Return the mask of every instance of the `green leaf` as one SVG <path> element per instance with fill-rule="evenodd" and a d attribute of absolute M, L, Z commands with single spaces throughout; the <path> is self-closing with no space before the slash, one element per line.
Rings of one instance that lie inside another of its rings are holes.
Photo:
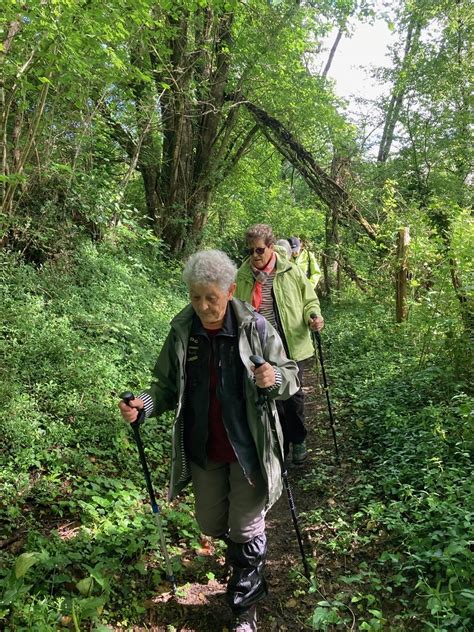
<path fill-rule="evenodd" d="M 94 578 L 90 576 L 90 577 L 85 578 L 76 583 L 76 587 L 80 593 L 84 596 L 89 596 L 93 588 L 94 582 Z"/>
<path fill-rule="evenodd" d="M 40 554 L 37 552 L 28 552 L 20 555 L 17 559 L 15 565 L 15 576 L 17 579 L 23 577 L 34 564 L 36 564 L 40 557 Z"/>
<path fill-rule="evenodd" d="M 92 495 L 92 500 L 98 505 L 105 508 L 109 507 L 111 503 L 107 498 L 103 498 L 95 495 L 93 497 Z"/>

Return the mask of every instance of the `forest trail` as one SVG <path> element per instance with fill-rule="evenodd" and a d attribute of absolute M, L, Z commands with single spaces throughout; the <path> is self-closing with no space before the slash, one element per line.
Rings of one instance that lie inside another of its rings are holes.
<path fill-rule="evenodd" d="M 336 427 L 339 450 L 341 455 L 341 466 L 336 465 L 334 445 L 328 419 L 326 399 L 315 370 L 312 366 L 306 372 L 305 383 L 309 457 L 303 466 L 289 466 L 289 476 L 306 551 L 313 575 L 311 584 L 304 576 L 302 561 L 285 491 L 267 516 L 268 554 L 266 573 L 270 593 L 258 608 L 258 632 L 294 632 L 313 629 L 306 623 L 320 601 L 332 598 L 337 587 L 332 584 L 331 578 L 338 574 L 341 568 L 350 565 L 345 556 L 319 546 L 320 542 L 335 537 L 334 530 L 328 525 L 313 527 L 304 515 L 316 510 L 334 507 L 336 503 L 344 505 L 353 474 L 353 467 L 344 462 L 344 439 L 341 426 Z M 189 551 L 189 559 L 184 560 L 188 576 L 181 579 L 177 597 L 171 599 L 169 591 L 148 602 L 147 618 L 143 627 L 133 627 L 134 632 L 227 632 L 232 615 L 225 601 L 224 560 L 221 550 L 214 551 L 211 543 L 208 551 Z M 314 482 L 318 468 L 324 468 L 326 484 L 322 486 Z"/>

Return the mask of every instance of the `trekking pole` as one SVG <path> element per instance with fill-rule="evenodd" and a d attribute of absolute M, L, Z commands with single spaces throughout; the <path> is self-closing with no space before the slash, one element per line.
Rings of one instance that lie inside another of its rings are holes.
<path fill-rule="evenodd" d="M 318 350 L 319 360 L 321 366 L 325 393 L 327 402 L 329 418 L 335 449 L 337 464 L 340 465 L 340 460 L 335 429 L 335 424 L 332 409 L 327 379 L 325 369 L 323 356 L 321 336 L 319 331 L 312 331 L 313 343 Z M 316 318 L 316 314 L 309 315 L 312 319 Z"/>
<path fill-rule="evenodd" d="M 271 429 L 278 447 L 278 456 L 280 461 L 282 472 L 282 476 L 288 499 L 292 519 L 298 542 L 304 568 L 304 573 L 307 579 L 310 580 L 310 571 L 303 545 L 302 538 L 300 530 L 293 496 L 290 484 L 288 478 L 287 468 L 276 428 L 276 424 L 270 402 L 267 396 L 263 393 L 262 389 L 258 389 L 260 394 L 259 401 L 260 404 L 264 403 L 266 404 L 271 426 Z M 255 355 L 251 355 L 249 359 L 257 368 L 266 362 L 261 356 Z"/>
<path fill-rule="evenodd" d="M 156 500 L 141 438 L 139 429 L 139 425 L 143 422 L 145 411 L 137 408 L 138 412 L 137 420 L 130 424 L 132 428 L 143 471 L 148 492 L 152 511 L 158 528 L 163 556 L 165 561 L 166 569 L 166 578 L 171 584 L 174 595 L 176 592 L 176 580 L 173 573 L 164 535 L 160 514 L 160 510 Z M 135 398 L 132 392 L 123 392 L 120 397 L 130 407 L 130 401 Z"/>

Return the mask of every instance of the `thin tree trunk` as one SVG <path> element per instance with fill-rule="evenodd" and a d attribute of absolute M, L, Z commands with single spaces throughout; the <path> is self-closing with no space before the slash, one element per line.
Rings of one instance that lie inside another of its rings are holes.
<path fill-rule="evenodd" d="M 6 196 L 8 192 L 7 178 L 10 172 L 8 160 L 8 118 L 9 105 L 7 102 L 5 91 L 5 82 L 4 73 L 0 71 L 0 106 L 1 110 L 0 115 L 0 173 L 3 177 L 0 183 L 1 201 L 2 212 L 9 215 L 10 211 L 9 204 L 6 200 Z M 2 44 L 0 52 L 0 68 L 3 69 L 4 62 L 14 38 L 21 31 L 21 22 L 19 18 L 10 23 L 7 35 Z M 0 235 L 0 248 L 6 245 L 6 234 Z"/>
<path fill-rule="evenodd" d="M 397 249 L 396 293 L 396 322 L 400 323 L 406 320 L 408 312 L 407 305 L 408 271 L 408 248 L 410 240 L 409 228 L 406 227 L 399 230 L 398 234 Z"/>
<path fill-rule="evenodd" d="M 341 39 L 344 32 L 342 28 L 339 28 L 336 38 L 330 51 L 328 59 L 324 68 L 322 72 L 322 77 L 326 77 L 329 71 L 333 61 L 336 51 Z"/>
<path fill-rule="evenodd" d="M 25 166 L 30 157 L 43 113 L 49 88 L 49 81 L 43 84 L 40 96 L 39 103 L 30 126 L 29 136 L 26 147 L 22 153 L 18 154 L 15 147 L 15 175 L 22 175 Z M 12 182 L 8 182 L 5 191 L 4 197 L 2 203 L 2 214 L 8 218 L 12 212 L 14 196 L 20 180 L 16 179 Z M 0 245 L 5 245 L 7 237 L 5 230 L 5 225 L 2 230 L 2 235 L 0 239 Z"/>
<path fill-rule="evenodd" d="M 458 193 L 457 197 L 459 206 L 463 207 L 466 203 L 464 183 L 469 174 L 471 167 L 469 162 L 470 146 L 472 139 L 470 124 L 469 79 L 465 77 L 463 53 L 467 55 L 467 48 L 470 42 L 466 26 L 459 12 L 456 19 L 457 35 L 457 45 L 456 58 L 460 83 L 460 91 L 457 110 L 457 135 L 459 146 L 455 156 L 456 171 L 458 182 Z M 460 310 L 465 330 L 470 338 L 474 338 L 474 300 L 471 294 L 465 286 L 461 278 L 457 261 L 454 256 L 450 256 L 449 261 L 451 281 L 460 306 Z M 460 10 L 461 0 L 456 0 L 456 6 Z"/>
<path fill-rule="evenodd" d="M 450 257 L 449 262 L 450 272 L 452 284 L 457 298 L 459 302 L 460 306 L 461 315 L 465 330 L 472 340 L 474 333 L 474 301 L 471 294 L 465 290 L 460 278 L 458 265 L 456 260 L 454 257 Z"/>
<path fill-rule="evenodd" d="M 325 244 L 323 262 L 324 260 L 324 286 L 327 297 L 330 297 L 335 280 L 336 289 L 340 290 L 339 243 L 340 245 L 339 230 L 339 213 L 337 204 L 332 204 L 327 207 L 325 225 Z M 331 178 L 339 184 L 338 177 L 338 173 L 340 162 L 340 155 L 335 151 L 331 165 Z"/>
<path fill-rule="evenodd" d="M 399 118 L 404 97 L 406 93 L 406 80 L 404 76 L 407 71 L 410 55 L 413 49 L 417 44 L 420 32 L 420 26 L 416 22 L 416 18 L 412 17 L 408 27 L 404 51 L 404 55 L 398 77 L 395 83 L 388 108 L 377 158 L 378 163 L 385 163 L 388 159 L 393 141 L 395 128 Z"/>
<path fill-rule="evenodd" d="M 1 118 L 1 148 L 0 152 L 1 160 L 1 174 L 5 176 L 8 174 L 7 151 L 7 106 L 5 94 L 5 81 L 3 71 L 0 75 L 0 96 Z M 21 29 L 21 21 L 18 19 L 11 22 L 9 26 L 6 38 L 3 42 L 0 52 L 0 68 L 3 68 L 5 58 L 8 53 L 14 37 L 18 34 Z"/>
<path fill-rule="evenodd" d="M 330 213 L 329 208 L 325 215 L 325 246 L 322 255 L 322 273 L 323 271 L 322 282 L 319 286 L 322 295 L 330 299 L 332 292 L 332 282 L 330 268 L 330 259 L 329 255 L 330 245 Z"/>

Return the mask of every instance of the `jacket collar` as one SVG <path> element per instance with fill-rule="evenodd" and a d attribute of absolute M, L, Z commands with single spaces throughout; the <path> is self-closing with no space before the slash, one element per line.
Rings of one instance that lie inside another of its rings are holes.
<path fill-rule="evenodd" d="M 230 306 L 230 302 L 228 302 L 223 324 L 218 335 L 232 336 L 236 336 L 238 329 L 236 316 Z M 206 331 L 196 313 L 194 311 L 192 318 L 191 333 L 198 335 L 206 335 Z"/>

